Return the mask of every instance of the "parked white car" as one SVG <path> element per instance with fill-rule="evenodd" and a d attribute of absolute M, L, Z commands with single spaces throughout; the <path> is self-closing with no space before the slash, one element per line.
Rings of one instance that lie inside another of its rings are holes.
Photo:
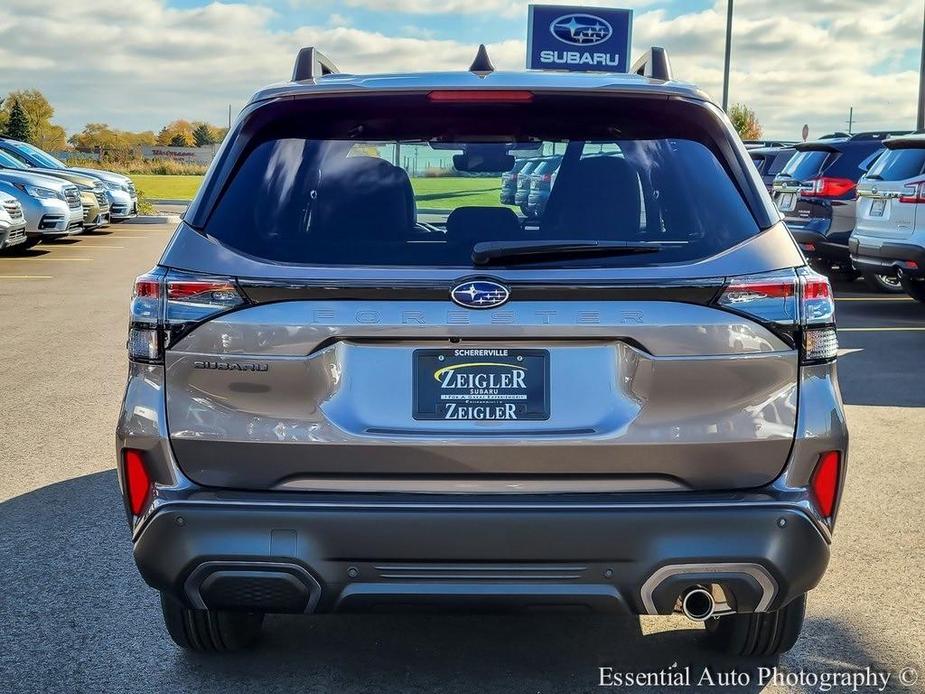
<path fill-rule="evenodd" d="M 25 243 L 27 239 L 26 232 L 26 221 L 23 211 L 22 206 L 16 198 L 0 191 L 0 251 Z"/>
<path fill-rule="evenodd" d="M 925 303 L 925 135 L 909 135 L 888 139 L 883 143 L 887 150 L 859 181 L 855 228 L 849 240 L 849 248 L 852 262 L 856 269 L 866 274 L 883 274 L 898 278 L 904 290 L 919 301 Z"/>

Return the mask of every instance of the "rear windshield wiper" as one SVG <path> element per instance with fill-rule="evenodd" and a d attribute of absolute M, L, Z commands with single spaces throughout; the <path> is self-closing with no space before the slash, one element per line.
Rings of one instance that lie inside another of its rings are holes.
<path fill-rule="evenodd" d="M 614 256 L 657 252 L 668 246 L 686 245 L 684 241 L 668 242 L 641 242 L 566 240 L 550 240 L 548 241 L 515 241 L 479 242 L 473 247 L 472 258 L 474 265 L 490 265 L 502 262 L 515 263 L 542 262 L 548 260 L 576 257 L 601 256 Z"/>
<path fill-rule="evenodd" d="M 877 174 L 864 174 L 864 178 L 868 180 L 880 180 L 880 181 L 884 180 L 882 176 Z"/>

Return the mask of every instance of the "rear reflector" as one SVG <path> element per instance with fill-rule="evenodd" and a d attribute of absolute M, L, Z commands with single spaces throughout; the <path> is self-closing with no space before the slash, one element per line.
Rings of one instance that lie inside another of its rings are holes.
<path fill-rule="evenodd" d="M 126 449 L 123 454 L 125 487 L 131 513 L 137 516 L 142 512 L 150 495 L 151 487 L 151 480 L 144 465 L 141 453 L 133 449 Z"/>
<path fill-rule="evenodd" d="M 837 451 L 830 451 L 821 455 L 811 480 L 811 489 L 817 507 L 824 518 L 831 518 L 835 510 L 841 469 L 841 454 Z"/>
<path fill-rule="evenodd" d="M 515 90 L 441 90 L 429 92 L 428 97 L 432 102 L 445 102 L 494 103 L 502 102 L 520 103 L 533 101 L 533 93 L 529 91 Z"/>

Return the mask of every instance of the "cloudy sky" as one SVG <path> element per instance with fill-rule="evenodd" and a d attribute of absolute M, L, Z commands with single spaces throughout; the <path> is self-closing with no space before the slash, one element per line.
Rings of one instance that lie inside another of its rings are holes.
<path fill-rule="evenodd" d="M 526 0 L 264 0 L 256 2 L 205 2 L 195 0 L 4 0 L 0 15 L 0 95 L 13 89 L 40 88 L 56 108 L 56 121 L 72 133 L 91 121 L 102 121 L 126 130 L 159 129 L 165 122 L 179 117 L 225 123 L 229 104 L 236 112 L 259 85 L 286 79 L 299 46 L 319 45 L 346 72 L 374 72 L 467 68 L 478 42 L 486 42 L 497 68 L 522 69 L 525 62 Z M 914 127 L 923 8 L 921 0 L 737 0 L 730 99 L 755 107 L 769 137 L 797 137 L 804 122 L 814 135 L 847 127 L 848 109 L 854 105 L 857 129 Z M 669 49 L 676 77 L 697 83 L 720 100 L 726 0 L 647 0 L 616 2 L 587 0 L 568 4 L 629 7 L 635 10 L 633 56 L 654 43 Z"/>

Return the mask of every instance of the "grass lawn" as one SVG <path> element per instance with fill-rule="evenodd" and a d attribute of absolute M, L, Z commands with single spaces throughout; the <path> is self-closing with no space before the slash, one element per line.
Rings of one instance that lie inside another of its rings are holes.
<path fill-rule="evenodd" d="M 203 177 L 196 175 L 130 175 L 138 190 L 148 199 L 192 200 L 199 187 Z"/>
<path fill-rule="evenodd" d="M 446 177 L 444 178 L 413 178 L 412 183 L 418 207 L 424 209 L 452 209 L 462 206 L 495 206 L 499 204 L 500 179 L 489 178 Z M 137 187 L 148 199 L 166 199 L 191 200 L 202 181 L 202 176 L 191 176 L 131 175 Z"/>

